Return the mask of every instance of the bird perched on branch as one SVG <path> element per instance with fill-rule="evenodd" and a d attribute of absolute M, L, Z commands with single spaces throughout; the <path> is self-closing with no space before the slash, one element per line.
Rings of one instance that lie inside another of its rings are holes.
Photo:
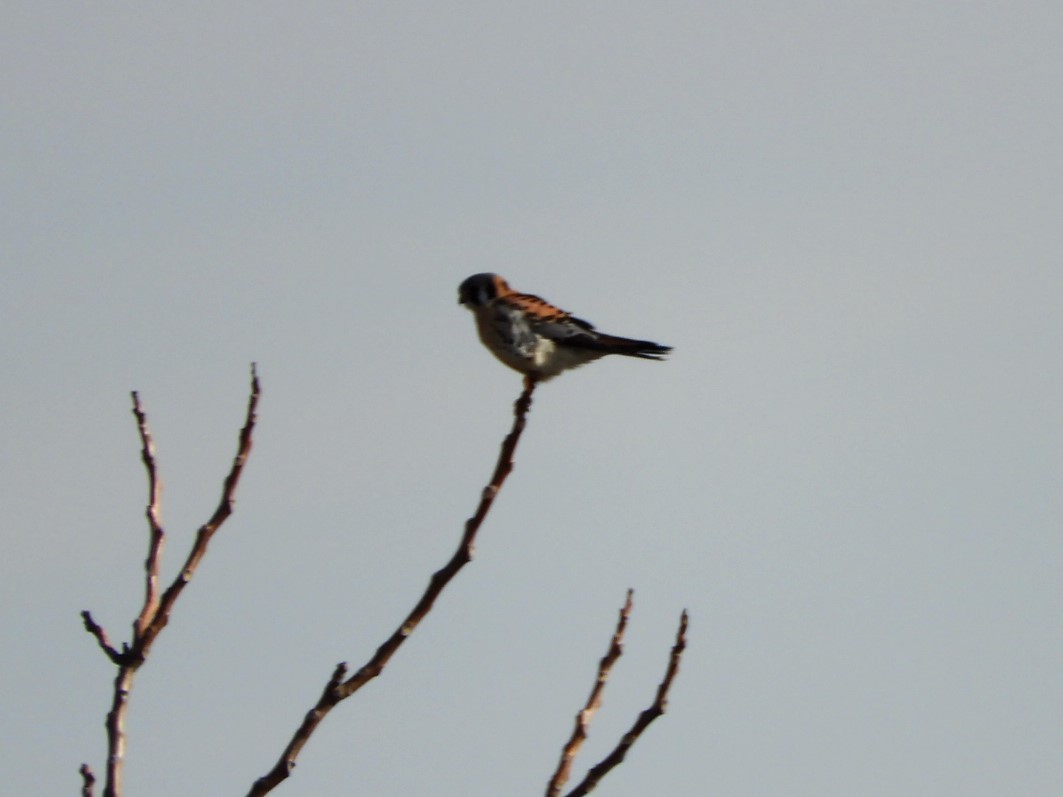
<path fill-rule="evenodd" d="M 617 354 L 651 360 L 661 360 L 672 348 L 649 341 L 624 338 L 598 332 L 593 325 L 558 308 L 537 296 L 513 291 L 502 277 L 492 273 L 481 273 L 469 277 L 459 286 L 459 304 L 465 305 L 474 315 L 479 336 L 484 345 L 503 363 L 523 374 L 530 383 L 545 381 L 568 369 L 574 368 L 610 354 Z"/>

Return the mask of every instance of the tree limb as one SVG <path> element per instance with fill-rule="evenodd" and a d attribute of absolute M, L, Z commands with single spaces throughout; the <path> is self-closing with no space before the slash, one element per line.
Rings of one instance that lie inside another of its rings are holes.
<path fill-rule="evenodd" d="M 592 791 L 606 774 L 623 761 L 628 751 L 652 722 L 664 713 L 667 707 L 667 697 L 673 681 L 678 671 L 681 658 L 686 646 L 686 633 L 688 622 L 688 614 L 685 609 L 681 614 L 675 641 L 671 651 L 665 675 L 657 690 L 653 703 L 638 716 L 635 722 L 613 750 L 589 771 L 582 781 L 568 793 L 565 797 L 582 797 Z"/>
<path fill-rule="evenodd" d="M 348 678 L 346 663 L 337 666 L 317 703 L 307 714 L 272 769 L 254 782 L 247 797 L 262 797 L 287 778 L 295 767 L 299 753 L 319 724 L 334 706 L 354 693 L 382 672 L 387 663 L 430 611 L 441 592 L 472 558 L 476 536 L 502 485 L 514 466 L 514 454 L 525 425 L 536 383 L 526 378 L 523 391 L 514 405 L 514 422 L 510 432 L 502 443 L 496 467 L 473 516 L 467 520 L 462 538 L 450 560 L 431 576 L 424 594 L 402 622 L 366 663 Z"/>
<path fill-rule="evenodd" d="M 121 797 L 125 744 L 125 719 L 135 674 L 146 659 L 152 643 L 167 623 L 175 601 L 194 573 L 212 536 L 232 511 L 235 490 L 251 447 L 260 387 L 255 366 L 251 365 L 251 391 L 244 425 L 240 432 L 237 453 L 224 483 L 221 501 L 208 522 L 200 529 L 184 567 L 160 599 L 158 585 L 165 534 L 160 521 L 161 482 L 158 476 L 154 453 L 154 446 L 137 392 L 133 392 L 133 410 L 141 440 L 141 455 L 148 477 L 148 502 L 146 511 L 149 527 L 149 549 L 145 564 L 145 602 L 133 624 L 132 642 L 118 649 L 111 643 L 105 630 L 96 623 L 88 611 L 82 611 L 83 624 L 118 670 L 115 678 L 111 707 L 105 723 L 108 745 L 107 769 L 102 797 Z M 82 794 L 91 797 L 96 778 L 86 764 L 81 770 L 83 782 Z"/>
<path fill-rule="evenodd" d="M 546 797 L 558 797 L 565 782 L 569 779 L 573 762 L 588 734 L 591 721 L 601 705 L 605 686 L 613 666 L 622 654 L 622 642 L 632 607 L 633 589 L 628 589 L 625 602 L 619 613 L 619 619 L 607 653 L 600 661 L 595 684 L 584 707 L 576 716 L 574 729 L 568 741 L 563 748 L 558 766 L 547 787 Z"/>
<path fill-rule="evenodd" d="M 154 443 L 148 428 L 146 415 L 142 409 L 137 391 L 131 393 L 133 404 L 133 410 L 142 444 L 141 458 L 146 470 L 148 479 L 148 502 L 145 513 L 149 526 L 149 550 L 145 565 L 145 601 L 141 612 L 134 625 L 134 636 L 142 635 L 158 608 L 158 583 L 162 551 L 165 541 L 165 533 L 161 524 L 161 498 L 162 484 L 158 476 L 154 453 Z"/>
<path fill-rule="evenodd" d="M 231 514 L 235 503 L 234 495 L 252 446 L 252 435 L 257 419 L 256 411 L 260 393 L 260 386 L 255 367 L 252 363 L 252 382 L 245 423 L 239 434 L 238 449 L 229 472 L 225 479 L 220 500 L 210 519 L 198 529 L 195 541 L 181 570 L 163 594 L 142 633 L 135 638 L 133 648 L 136 655 L 141 658 L 145 658 L 155 639 L 168 622 L 170 613 L 176 601 L 193 576 L 201 561 L 214 534 Z"/>

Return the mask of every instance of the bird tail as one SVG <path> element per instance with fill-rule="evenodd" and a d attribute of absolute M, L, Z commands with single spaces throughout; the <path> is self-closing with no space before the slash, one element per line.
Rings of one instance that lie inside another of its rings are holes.
<path fill-rule="evenodd" d="M 672 347 L 649 341 L 632 339 L 607 335 L 599 335 L 597 343 L 601 344 L 601 348 L 611 353 L 651 360 L 662 360 L 672 351 Z"/>

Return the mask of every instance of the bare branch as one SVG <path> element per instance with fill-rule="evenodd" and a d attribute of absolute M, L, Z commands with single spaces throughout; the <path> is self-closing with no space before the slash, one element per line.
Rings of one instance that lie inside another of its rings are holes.
<path fill-rule="evenodd" d="M 343 664 L 337 667 L 317 703 L 307 714 L 273 768 L 255 782 L 248 793 L 248 797 L 259 797 L 268 793 L 290 775 L 296 764 L 297 756 L 311 735 L 330 710 L 343 699 L 349 697 L 382 672 L 387 663 L 430 611 L 439 595 L 456 575 L 472 558 L 476 536 L 502 485 L 514 466 L 514 454 L 525 425 L 536 382 L 526 378 L 522 392 L 514 405 L 514 422 L 510 432 L 502 443 L 496 467 L 473 516 L 467 520 L 462 538 L 457 549 L 448 562 L 431 576 L 425 592 L 408 615 L 365 665 L 344 681 L 347 667 Z"/>
<path fill-rule="evenodd" d="M 84 626 L 87 631 L 95 637 L 100 647 L 111 660 L 115 664 L 122 665 L 125 656 L 120 652 L 111 644 L 106 631 L 94 621 L 89 611 L 86 610 L 81 612 Z"/>
<path fill-rule="evenodd" d="M 648 708 L 641 712 L 635 722 L 613 750 L 597 764 L 589 770 L 585 778 L 565 797 L 583 797 L 591 791 L 605 775 L 624 760 L 627 752 L 651 723 L 665 712 L 667 705 L 667 697 L 673 681 L 678 671 L 681 658 L 686 646 L 686 633 L 688 622 L 688 613 L 684 610 L 681 615 L 675 641 L 670 654 L 668 666 L 664 678 L 658 687 L 654 701 Z"/>
<path fill-rule="evenodd" d="M 122 785 L 126 741 L 125 720 L 134 677 L 143 660 L 136 660 L 131 658 L 119 666 L 115 679 L 112 700 L 112 705 L 105 722 L 108 744 L 107 772 L 102 797 L 121 797 L 123 792 Z"/>
<path fill-rule="evenodd" d="M 133 393 L 133 411 L 142 443 L 141 456 L 148 474 L 149 494 L 146 513 L 149 524 L 149 550 L 145 565 L 145 602 L 133 626 L 133 641 L 119 650 L 112 645 L 104 629 L 95 622 L 88 611 L 82 612 L 84 626 L 118 668 L 114 683 L 112 704 L 105 723 L 108 743 L 107 773 L 102 797 L 121 797 L 125 747 L 125 719 L 135 674 L 146 659 L 152 643 L 167 623 L 174 603 L 205 553 L 208 541 L 232 511 L 234 492 L 251 447 L 260 388 L 254 363 L 251 365 L 252 383 L 245 423 L 240 433 L 237 455 L 224 484 L 221 501 L 208 523 L 201 527 L 184 569 L 160 598 L 158 591 L 161 554 L 165 536 L 159 517 L 161 490 L 154 455 L 154 446 L 137 393 Z M 95 778 L 88 766 L 82 765 L 83 793 L 91 796 Z"/>
<path fill-rule="evenodd" d="M 391 657 L 430 611 L 437 597 L 463 566 L 472 560 L 476 536 L 506 478 L 514 467 L 513 458 L 517 444 L 523 431 L 535 386 L 535 382 L 526 382 L 525 389 L 514 405 L 514 425 L 502 444 L 499 457 L 490 482 L 484 490 L 476 512 L 466 523 L 463 539 L 449 562 L 432 576 L 424 594 L 403 622 L 380 647 L 368 662 L 341 685 L 341 698 L 349 696 L 380 673 Z"/>
<path fill-rule="evenodd" d="M 181 570 L 163 594 L 156 609 L 134 642 L 135 653 L 141 658 L 146 656 L 156 637 L 167 624 L 174 604 L 193 576 L 213 536 L 232 512 L 234 504 L 234 495 L 252 446 L 252 435 L 257 419 L 256 411 L 260 395 L 260 387 L 256 367 L 252 364 L 251 374 L 252 378 L 245 423 L 239 434 L 237 453 L 224 483 L 219 503 L 210 519 L 198 530 L 194 544 Z"/>
<path fill-rule="evenodd" d="M 148 475 L 148 501 L 145 513 L 149 524 L 149 548 L 145 564 L 145 601 L 133 625 L 133 641 L 116 648 L 88 611 L 81 612 L 84 626 L 118 670 L 114 683 L 112 704 L 106 720 L 108 755 L 103 797 L 121 797 L 126 740 L 125 721 L 134 678 L 159 634 L 168 623 L 175 603 L 194 575 L 214 535 L 234 511 L 235 493 L 251 449 L 260 391 L 256 368 L 252 363 L 250 395 L 244 424 L 239 434 L 237 451 L 223 485 L 220 500 L 209 520 L 200 527 L 182 569 L 160 594 L 161 559 L 166 537 L 161 521 L 161 484 L 156 463 L 154 445 L 137 392 L 132 393 L 133 410 L 141 440 L 141 457 Z M 472 559 L 477 535 L 501 488 L 513 468 L 515 451 L 526 424 L 537 382 L 526 377 L 523 390 L 514 405 L 513 427 L 502 443 L 495 468 L 472 517 L 466 521 L 460 543 L 450 559 L 431 576 L 423 594 L 405 618 L 362 667 L 350 675 L 346 662 L 335 667 L 315 704 L 307 713 L 272 769 L 253 783 L 248 797 L 265 795 L 290 776 L 304 747 L 331 709 L 380 675 L 400 647 L 426 617 L 445 588 Z M 623 652 L 623 639 L 632 608 L 633 593 L 629 589 L 608 650 L 599 662 L 596 681 L 582 710 L 576 716 L 574 730 L 562 750 L 560 760 L 547 788 L 546 797 L 558 797 L 599 708 L 611 670 Z M 567 797 L 580 797 L 590 792 L 605 775 L 624 760 L 627 752 L 654 719 L 666 711 L 668 692 L 677 673 L 686 642 L 687 613 L 683 611 L 668 667 L 652 704 L 641 713 L 613 751 L 592 768 Z M 81 765 L 82 797 L 93 797 L 96 778 L 88 764 Z"/>
<path fill-rule="evenodd" d="M 606 655 L 600 660 L 595 684 L 584 707 L 576 716 L 574 729 L 568 741 L 563 748 L 558 766 L 547 787 L 546 797 L 557 797 L 565 783 L 569 779 L 573 762 L 588 734 L 591 721 L 601 705 L 603 692 L 612 667 L 622 654 L 622 642 L 632 607 L 633 589 L 628 589 L 625 602 L 619 613 L 618 623 Z"/>
<path fill-rule="evenodd" d="M 83 784 L 81 793 L 83 797 L 93 797 L 94 793 L 95 777 L 91 769 L 88 764 L 82 764 L 79 771 L 82 777 Z"/>
<path fill-rule="evenodd" d="M 162 485 L 158 477 L 154 453 L 154 443 L 148 428 L 146 415 L 142 409 L 137 391 L 131 393 L 133 404 L 133 410 L 142 444 L 141 458 L 146 470 L 148 479 L 148 501 L 145 513 L 149 524 L 149 550 L 145 565 L 145 601 L 141 612 L 134 625 L 134 636 L 141 636 L 157 610 L 159 601 L 158 586 L 162 551 L 165 541 L 165 535 L 160 518 Z"/>

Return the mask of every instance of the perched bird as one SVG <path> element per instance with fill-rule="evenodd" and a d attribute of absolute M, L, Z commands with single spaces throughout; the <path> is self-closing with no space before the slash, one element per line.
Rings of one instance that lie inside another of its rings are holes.
<path fill-rule="evenodd" d="M 570 368 L 574 368 L 609 354 L 617 354 L 660 361 L 672 348 L 648 341 L 630 339 L 597 332 L 592 324 L 575 317 L 536 296 L 513 291 L 503 278 L 493 273 L 481 273 L 469 277 L 459 286 L 459 304 L 465 305 L 474 315 L 479 336 L 484 345 L 503 363 L 525 375 L 529 383 L 547 380 Z"/>

